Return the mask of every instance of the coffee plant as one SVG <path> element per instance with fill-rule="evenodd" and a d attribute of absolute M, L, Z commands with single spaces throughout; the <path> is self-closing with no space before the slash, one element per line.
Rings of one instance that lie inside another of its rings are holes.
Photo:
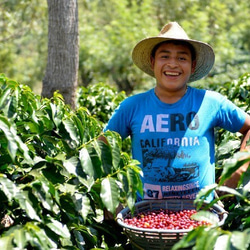
<path fill-rule="evenodd" d="M 90 112 L 85 106 L 79 106 L 77 110 L 73 110 L 64 103 L 61 95 L 57 93 L 50 99 L 44 99 L 32 92 L 28 87 L 10 79 L 8 79 L 3 73 L 0 77 L 0 197 L 0 218 L 1 222 L 0 233 L 0 245 L 2 249 L 92 249 L 119 246 L 124 239 L 103 219 L 103 211 L 106 210 L 113 214 L 120 203 L 133 209 L 137 191 L 141 192 L 140 169 L 137 162 L 133 160 L 121 150 L 122 145 L 121 138 L 115 133 L 110 132 L 102 133 L 102 125 Z M 105 136 L 108 141 L 107 145 L 97 138 L 101 135 Z"/>
<path fill-rule="evenodd" d="M 114 224 L 104 220 L 103 211 L 108 211 L 114 215 L 119 204 L 127 206 L 133 211 L 137 191 L 142 193 L 142 185 L 140 179 L 141 172 L 138 162 L 132 159 L 130 154 L 129 141 L 122 141 L 119 135 L 113 132 L 102 133 L 103 127 L 118 104 L 127 96 L 122 92 L 118 93 L 114 88 L 102 83 L 92 85 L 87 88 L 79 87 L 77 98 L 77 109 L 73 110 L 65 104 L 61 95 L 56 92 L 50 100 L 34 94 L 28 87 L 10 79 L 1 73 L 0 78 L 0 199 L 0 246 L 5 249 L 124 249 L 127 245 L 127 239 Z M 227 188 L 222 184 L 239 167 L 250 160 L 250 152 L 238 152 L 240 141 L 240 135 L 217 130 L 216 135 L 216 176 L 221 178 L 219 182 L 201 191 L 196 200 L 199 209 L 206 196 L 215 191 L 220 191 L 224 194 L 213 201 L 208 207 L 220 201 L 229 214 L 223 226 L 210 228 L 204 227 L 196 227 L 172 248 L 178 249 L 189 247 L 196 249 L 226 249 L 249 249 L 250 243 L 250 208 L 249 183 L 250 175 L 249 171 L 243 175 L 236 189 Z M 246 74 L 237 80 L 220 85 L 210 86 L 215 90 L 225 95 L 245 111 L 249 112 L 250 88 L 250 74 Z M 99 138 L 102 134 L 109 142 L 105 145 Z"/>
<path fill-rule="evenodd" d="M 127 97 L 124 91 L 118 92 L 115 87 L 107 84 L 101 83 L 93 84 L 88 86 L 88 88 L 82 86 L 78 88 L 77 97 L 77 107 L 86 107 L 91 113 L 91 117 L 92 115 L 103 128 L 105 125 L 111 117 L 112 113 L 122 100 L 123 100 Z M 131 158 L 131 142 L 130 138 L 127 138 L 122 141 L 122 151 L 127 153 Z"/>
<path fill-rule="evenodd" d="M 98 121 L 105 124 L 110 118 L 114 110 L 119 104 L 120 102 L 126 98 L 126 96 L 125 92 L 117 92 L 116 88 L 104 83 L 97 83 L 99 84 L 89 85 L 88 88 L 82 86 L 78 89 L 77 96 L 77 101 L 78 107 L 85 107 L 89 110 L 91 111 L 91 115 L 95 117 Z"/>

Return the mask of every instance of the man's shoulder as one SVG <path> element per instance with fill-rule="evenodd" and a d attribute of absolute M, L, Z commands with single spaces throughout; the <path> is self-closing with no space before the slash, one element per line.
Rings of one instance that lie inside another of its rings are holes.
<path fill-rule="evenodd" d="M 136 104 L 143 102 L 147 100 L 149 100 L 150 94 L 151 96 L 152 89 L 150 90 L 143 92 L 135 94 L 131 96 L 130 96 L 123 101 L 124 106 L 125 105 Z"/>
<path fill-rule="evenodd" d="M 213 100 L 222 101 L 226 99 L 226 96 L 224 96 L 220 93 L 213 90 L 206 90 L 206 97 L 211 99 Z"/>
<path fill-rule="evenodd" d="M 206 97 L 204 98 L 215 99 L 213 100 L 218 99 L 224 99 L 225 97 L 221 94 L 220 93 L 213 90 L 206 89 L 192 88 L 193 89 L 193 93 L 196 95 L 203 95 Z"/>

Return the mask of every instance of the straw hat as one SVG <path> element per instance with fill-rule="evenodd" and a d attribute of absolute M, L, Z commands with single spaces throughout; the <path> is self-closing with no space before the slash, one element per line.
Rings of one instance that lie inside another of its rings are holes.
<path fill-rule="evenodd" d="M 209 73 L 214 64 L 215 56 L 212 48 L 209 44 L 195 40 L 190 39 L 186 33 L 182 28 L 177 22 L 170 22 L 163 27 L 159 35 L 154 37 L 150 37 L 142 40 L 134 47 L 132 54 L 132 58 L 134 62 L 141 70 L 150 75 L 154 77 L 154 73 L 151 67 L 151 61 L 150 59 L 153 48 L 158 44 L 164 41 L 173 40 L 179 40 L 188 42 L 194 46 L 196 57 L 196 66 L 195 71 L 190 77 L 189 82 L 192 82 L 202 78 Z"/>

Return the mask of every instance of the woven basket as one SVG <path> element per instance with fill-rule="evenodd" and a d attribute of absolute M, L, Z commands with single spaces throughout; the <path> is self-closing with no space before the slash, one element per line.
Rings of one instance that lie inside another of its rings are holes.
<path fill-rule="evenodd" d="M 129 224 L 124 223 L 124 219 L 131 217 L 131 212 L 129 208 L 124 208 L 117 216 L 117 221 L 119 225 L 123 228 L 131 243 L 136 249 L 147 249 L 151 250 L 156 249 L 171 249 L 171 247 L 183 237 L 183 235 L 187 234 L 191 229 L 170 230 L 160 229 L 146 229 L 128 225 Z M 135 204 L 135 211 L 133 215 L 134 217 L 139 213 L 154 210 L 163 209 L 167 209 L 177 211 L 185 209 L 195 209 L 195 207 L 192 200 L 145 200 Z M 226 211 L 220 206 L 215 204 L 212 208 L 212 212 L 218 215 L 219 221 L 218 225 L 220 226 L 223 225 L 227 215 Z"/>

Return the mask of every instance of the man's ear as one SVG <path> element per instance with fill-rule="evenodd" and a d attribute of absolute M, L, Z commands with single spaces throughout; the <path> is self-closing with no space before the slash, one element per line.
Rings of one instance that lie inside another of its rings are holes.
<path fill-rule="evenodd" d="M 191 73 L 194 73 L 195 72 L 196 64 L 196 60 L 193 60 L 192 63 Z"/>

